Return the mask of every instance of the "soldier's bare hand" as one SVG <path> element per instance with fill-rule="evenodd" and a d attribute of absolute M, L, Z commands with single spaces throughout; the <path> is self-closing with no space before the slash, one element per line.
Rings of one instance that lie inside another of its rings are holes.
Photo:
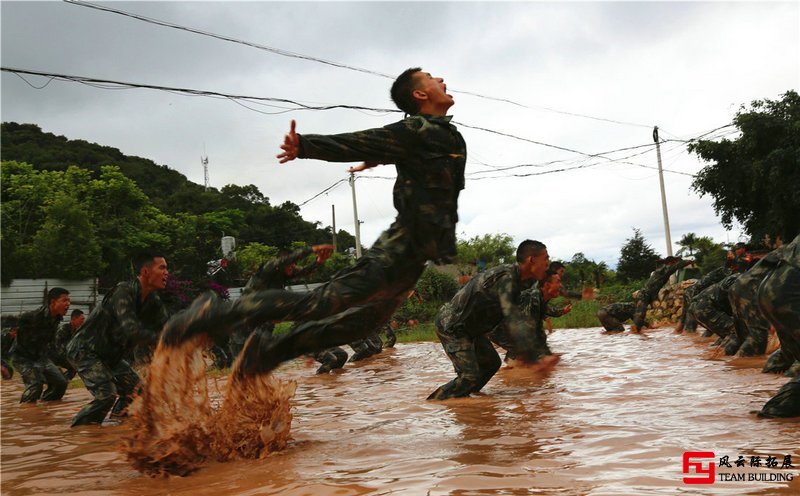
<path fill-rule="evenodd" d="M 570 312 L 572 308 L 572 306 L 570 303 L 563 308 L 563 314 L 566 314 Z"/>
<path fill-rule="evenodd" d="M 325 262 L 332 255 L 335 247 L 331 244 L 323 244 L 321 245 L 316 245 L 312 246 L 312 250 L 316 255 L 316 263 L 321 264 Z"/>
<path fill-rule="evenodd" d="M 363 171 L 372 168 L 377 167 L 375 166 L 382 164 L 379 162 L 365 162 L 358 166 L 351 167 L 348 171 L 349 172 L 353 173 Z"/>
<path fill-rule="evenodd" d="M 285 136 L 284 143 L 279 147 L 284 151 L 276 156 L 281 164 L 288 162 L 297 158 L 299 151 L 299 139 L 296 133 L 296 124 L 295 120 L 291 120 L 290 127 L 290 131 Z"/>

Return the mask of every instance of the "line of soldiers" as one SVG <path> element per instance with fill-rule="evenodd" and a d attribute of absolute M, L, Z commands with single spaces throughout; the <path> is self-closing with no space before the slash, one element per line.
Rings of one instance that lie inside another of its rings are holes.
<path fill-rule="evenodd" d="M 788 417 L 800 415 L 800 323 L 800 253 L 800 235 L 789 244 L 774 250 L 752 266 L 744 257 L 744 244 L 737 245 L 736 250 L 723 267 L 713 270 L 685 290 L 683 310 L 676 331 L 694 333 L 699 323 L 705 327 L 707 336 L 717 335 L 719 339 L 712 345 L 722 347 L 726 355 L 747 356 L 763 355 L 767 348 L 770 325 L 775 327 L 781 346 L 767 360 L 762 371 L 766 373 L 781 373 L 794 378 L 758 413 L 763 416 Z M 643 306 L 641 298 L 638 302 L 615 303 L 602 308 L 597 315 L 607 331 L 615 332 L 624 330 L 623 322 L 629 318 L 634 318 Z M 656 271 L 647 283 L 658 283 Z M 636 330 L 635 320 L 630 330 Z"/>

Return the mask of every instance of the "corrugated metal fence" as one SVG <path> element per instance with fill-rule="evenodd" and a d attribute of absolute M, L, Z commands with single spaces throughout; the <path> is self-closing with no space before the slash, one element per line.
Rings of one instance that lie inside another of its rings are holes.
<path fill-rule="evenodd" d="M 76 308 L 84 311 L 87 315 L 99 301 L 97 286 L 97 279 L 91 279 L 80 281 L 71 281 L 56 279 L 16 279 L 8 286 L 0 286 L 0 311 L 3 315 L 10 314 L 17 314 L 39 308 L 44 302 L 48 291 L 54 287 L 63 287 L 69 291 L 71 301 L 70 312 Z"/>

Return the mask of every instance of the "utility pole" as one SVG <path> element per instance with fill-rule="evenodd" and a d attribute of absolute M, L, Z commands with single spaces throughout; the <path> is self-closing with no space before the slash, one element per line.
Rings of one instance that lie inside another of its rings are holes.
<path fill-rule="evenodd" d="M 336 234 L 335 213 L 335 205 L 331 204 L 332 210 L 332 243 L 334 248 L 334 252 L 336 251 L 337 245 Z"/>
<path fill-rule="evenodd" d="M 361 257 L 360 228 L 360 223 L 358 218 L 356 198 L 355 181 L 355 177 L 353 171 L 350 174 L 349 182 L 351 187 L 353 202 L 353 210 L 355 226 L 355 233 L 356 255 L 357 259 Z"/>
<path fill-rule="evenodd" d="M 667 256 L 673 256 L 668 214 L 665 191 L 665 188 L 663 176 L 662 163 L 658 131 L 658 127 L 655 125 L 653 132 L 653 138 L 656 145 L 660 186 L 665 234 L 667 249 Z"/>

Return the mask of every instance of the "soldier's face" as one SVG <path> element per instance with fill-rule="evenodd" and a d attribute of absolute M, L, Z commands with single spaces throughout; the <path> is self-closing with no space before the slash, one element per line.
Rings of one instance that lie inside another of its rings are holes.
<path fill-rule="evenodd" d="M 84 323 L 85 319 L 85 314 L 81 314 L 71 318 L 71 325 L 73 330 L 77 330 Z"/>
<path fill-rule="evenodd" d="M 156 257 L 148 268 L 146 265 L 142 270 L 143 279 L 150 287 L 157 289 L 164 289 L 166 286 L 169 273 L 167 269 L 167 263 L 163 257 Z"/>
<path fill-rule="evenodd" d="M 446 85 L 443 78 L 435 78 L 430 73 L 420 72 L 415 73 L 415 77 L 417 84 L 416 88 L 414 92 L 417 97 L 422 97 L 423 95 L 426 100 L 437 107 L 441 107 L 445 110 L 454 104 L 454 100 L 452 96 L 446 93 Z"/>
<path fill-rule="evenodd" d="M 55 299 L 50 301 L 49 307 L 51 315 L 55 316 L 62 317 L 66 314 L 69 308 L 70 304 L 70 299 L 69 295 L 65 294 Z"/>
<path fill-rule="evenodd" d="M 546 249 L 536 256 L 532 256 L 528 258 L 528 266 L 527 271 L 530 275 L 530 278 L 539 281 L 543 280 L 545 276 L 550 263 L 549 255 Z"/>
<path fill-rule="evenodd" d="M 543 286 L 543 295 L 546 301 L 554 298 L 558 296 L 561 289 L 561 279 L 559 275 L 555 273 Z"/>

